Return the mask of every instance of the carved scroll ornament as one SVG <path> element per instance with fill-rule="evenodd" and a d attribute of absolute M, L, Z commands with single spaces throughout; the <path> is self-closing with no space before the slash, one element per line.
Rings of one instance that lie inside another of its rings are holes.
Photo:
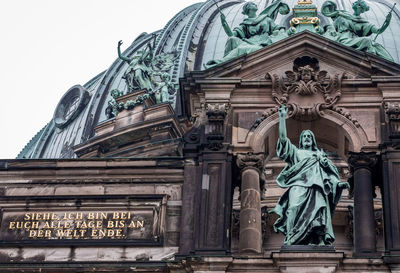
<path fill-rule="evenodd" d="M 294 71 L 286 71 L 285 73 L 286 77 L 280 77 L 276 74 L 266 74 L 272 81 L 272 96 L 278 105 L 286 105 L 290 108 L 289 116 L 301 121 L 311 121 L 316 119 L 323 115 L 323 110 L 328 109 L 335 110 L 334 106 L 341 97 L 341 83 L 346 73 L 337 74 L 332 77 L 325 70 L 319 71 L 308 64 L 304 66 L 299 67 Z"/>

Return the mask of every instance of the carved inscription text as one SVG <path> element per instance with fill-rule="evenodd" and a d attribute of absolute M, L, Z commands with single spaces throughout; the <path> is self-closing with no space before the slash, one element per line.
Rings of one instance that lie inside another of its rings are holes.
<path fill-rule="evenodd" d="M 10 212 L 5 212 L 3 215 L 0 229 L 1 235 L 3 241 L 25 240 L 49 240 L 66 239 L 70 240 L 83 239 L 90 239 L 94 240 L 103 239 L 114 239 L 153 240 L 157 239 L 154 229 L 157 224 L 158 214 L 156 210 L 150 209 L 133 210 L 113 210 L 93 211 L 89 210 L 61 211 Z"/>

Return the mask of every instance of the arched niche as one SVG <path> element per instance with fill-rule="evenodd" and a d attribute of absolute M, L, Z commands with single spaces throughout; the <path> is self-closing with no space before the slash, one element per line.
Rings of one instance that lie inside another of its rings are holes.
<path fill-rule="evenodd" d="M 299 138 L 301 131 L 307 129 L 312 130 L 316 137 L 318 147 L 326 151 L 337 168 L 341 177 L 342 181 L 346 181 L 348 173 L 347 152 L 352 151 L 358 152 L 362 149 L 368 147 L 367 136 L 361 127 L 357 126 L 350 120 L 336 112 L 329 110 L 325 110 L 323 116 L 316 120 L 310 122 L 296 120 L 292 118 L 286 119 L 288 136 L 294 145 L 298 146 Z M 267 157 L 265 163 L 263 177 L 264 189 L 261 207 L 269 209 L 273 208 L 286 189 L 280 188 L 276 183 L 276 178 L 286 163 L 276 157 L 276 145 L 278 137 L 278 123 L 279 121 L 278 112 L 268 117 L 258 125 L 256 129 L 249 134 L 246 143 L 247 148 L 255 153 L 265 153 Z M 353 245 L 350 228 L 352 224 L 348 221 L 349 207 L 353 207 L 353 201 L 347 192 L 342 197 L 337 207 L 332 221 L 336 238 L 335 247 L 349 254 L 352 253 Z M 263 252 L 276 251 L 281 247 L 283 239 L 283 234 L 269 233 L 263 239 Z M 278 216 L 270 213 L 266 225 L 266 230 L 272 230 L 272 226 Z M 236 211 L 240 211 L 239 199 L 238 201 L 234 195 L 233 205 Z M 232 245 L 237 244 L 237 237 L 232 235 Z"/>
<path fill-rule="evenodd" d="M 318 147 L 326 151 L 337 155 L 346 160 L 348 151 L 359 152 L 368 142 L 365 132 L 359 127 L 345 117 L 331 110 L 326 110 L 324 116 L 316 120 L 308 122 L 295 120 L 291 118 L 287 119 L 287 134 L 291 141 L 297 146 L 300 134 L 302 130 L 308 129 L 313 131 L 316 137 Z M 279 118 L 277 112 L 264 120 L 250 136 L 248 144 L 255 153 L 265 152 L 267 156 L 271 156 L 275 155 L 276 142 L 278 138 L 278 124 Z"/>

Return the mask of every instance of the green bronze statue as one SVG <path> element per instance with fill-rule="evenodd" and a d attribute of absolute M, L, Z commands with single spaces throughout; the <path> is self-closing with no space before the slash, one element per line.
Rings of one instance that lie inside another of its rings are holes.
<path fill-rule="evenodd" d="M 124 102 L 118 103 L 116 99 L 123 95 L 123 93 L 117 89 L 114 89 L 110 92 L 111 98 L 108 102 L 108 106 L 105 111 L 107 118 L 112 118 L 117 116 L 119 112 L 123 110 L 124 108 Z"/>
<path fill-rule="evenodd" d="M 170 74 L 171 69 L 174 65 L 178 57 L 178 53 L 175 51 L 168 53 L 162 53 L 155 55 L 154 52 L 156 37 L 154 34 L 151 41 L 147 45 L 145 49 L 139 51 L 131 58 L 122 55 L 120 48 L 123 42 L 119 40 L 118 47 L 118 57 L 130 65 L 123 75 L 127 85 L 127 93 L 129 93 L 140 90 L 146 89 L 148 94 L 153 96 L 157 103 L 169 102 L 173 105 L 174 101 L 170 97 L 176 93 L 177 86 L 172 82 Z"/>
<path fill-rule="evenodd" d="M 244 4 L 242 14 L 247 16 L 239 26 L 231 30 L 227 22 L 224 14 L 220 11 L 220 17 L 223 28 L 228 36 L 228 40 L 225 46 L 224 56 L 222 59 L 209 61 L 204 67 L 208 68 L 230 60 L 242 55 L 251 53 L 264 47 L 287 37 L 288 36 L 284 27 L 279 25 L 274 22 L 278 14 L 279 13 L 284 15 L 289 13 L 290 9 L 288 5 L 279 0 L 278 0 L 264 10 L 257 16 L 257 5 L 251 1 Z"/>
<path fill-rule="evenodd" d="M 328 17 L 331 17 L 333 21 L 333 25 L 325 26 L 325 32 L 324 36 L 328 38 L 358 50 L 374 54 L 391 61 L 394 60 L 383 46 L 375 42 L 376 36 L 373 40 L 370 36 L 374 34 L 378 35 L 384 32 L 390 24 L 393 8 L 388 14 L 382 26 L 379 28 L 370 23 L 361 17 L 361 14 L 369 10 L 369 7 L 364 0 L 357 0 L 352 4 L 353 14 L 343 10 L 337 10 L 337 7 L 335 3 L 331 1 L 324 2 L 321 9 L 322 14 Z"/>
<path fill-rule="evenodd" d="M 131 58 L 122 55 L 120 48 L 122 44 L 122 41 L 118 41 L 118 54 L 119 58 L 129 64 L 129 68 L 125 73 L 123 77 L 127 83 L 128 89 L 128 93 L 135 91 L 146 89 L 148 91 L 153 91 L 152 74 L 153 70 L 152 69 L 153 52 L 154 44 L 148 43 L 146 49 L 138 52 L 138 54 Z M 155 41 L 155 38 L 152 39 Z"/>
<path fill-rule="evenodd" d="M 160 76 L 161 82 L 155 84 L 157 85 L 157 86 L 154 91 L 154 96 L 157 104 L 165 102 L 169 102 L 169 98 L 170 94 L 175 94 L 176 90 L 175 85 L 171 82 L 171 78 L 169 74 L 165 72 L 158 72 L 153 75 Z"/>
<path fill-rule="evenodd" d="M 275 232 L 282 232 L 285 236 L 284 245 L 317 245 L 326 246 L 332 245 L 335 239 L 332 226 L 332 217 L 343 190 L 350 187 L 347 182 L 341 182 L 337 169 L 333 164 L 324 151 L 318 148 L 316 142 L 314 134 L 309 130 L 305 130 L 301 133 L 298 148 L 289 141 L 286 132 L 286 118 L 288 111 L 286 107 L 282 106 L 279 110 L 279 137 L 277 145 L 277 153 L 279 157 L 285 161 L 287 165 L 277 177 L 277 183 L 280 187 L 288 189 L 280 198 L 276 206 L 271 212 L 278 214 L 279 218 L 274 225 Z"/>

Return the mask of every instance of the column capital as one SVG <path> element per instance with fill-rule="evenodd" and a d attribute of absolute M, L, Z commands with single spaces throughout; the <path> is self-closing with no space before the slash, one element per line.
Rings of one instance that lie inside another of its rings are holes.
<path fill-rule="evenodd" d="M 376 164 L 378 159 L 377 156 L 376 152 L 358 152 L 360 153 L 354 152 L 349 152 L 349 156 L 348 161 L 349 165 L 355 170 L 362 168 L 372 170 Z"/>
<path fill-rule="evenodd" d="M 396 139 L 400 138 L 400 102 L 396 101 L 386 101 L 383 106 L 386 115 L 385 116 L 385 121 L 387 125 L 388 123 L 389 134 L 389 138 Z"/>
<path fill-rule="evenodd" d="M 248 168 L 253 168 L 259 170 L 257 171 L 261 171 L 264 165 L 264 153 L 257 153 L 249 152 L 247 153 L 243 153 L 237 154 L 237 159 L 236 161 L 237 165 L 242 171 Z"/>

